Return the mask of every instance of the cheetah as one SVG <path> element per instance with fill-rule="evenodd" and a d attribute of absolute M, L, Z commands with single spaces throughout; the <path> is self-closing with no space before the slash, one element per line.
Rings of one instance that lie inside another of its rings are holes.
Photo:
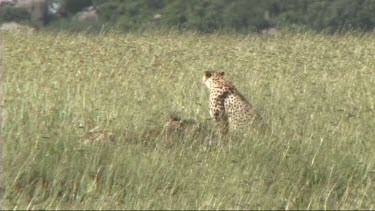
<path fill-rule="evenodd" d="M 209 90 L 210 94 L 209 101 L 210 116 L 214 119 L 216 123 L 219 128 L 225 131 L 230 130 L 234 130 L 238 129 L 250 124 L 255 118 L 255 111 L 252 105 L 245 99 L 231 82 L 225 80 L 224 76 L 224 72 L 208 71 L 204 71 L 203 81 Z"/>

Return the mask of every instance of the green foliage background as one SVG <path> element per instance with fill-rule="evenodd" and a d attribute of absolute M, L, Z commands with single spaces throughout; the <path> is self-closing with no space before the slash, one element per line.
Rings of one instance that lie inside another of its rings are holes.
<path fill-rule="evenodd" d="M 264 0 L 260 1 L 256 0 L 192 0 L 188 1 L 180 0 L 157 0 L 153 1 L 145 0 L 133 0 L 119 1 L 114 0 L 110 1 L 93 1 L 93 4 L 100 5 L 101 17 L 106 21 L 110 21 L 118 24 L 126 29 L 134 27 L 144 27 L 150 25 L 150 21 L 155 14 L 159 14 L 163 15 L 159 24 L 164 26 L 198 30 L 205 32 L 210 32 L 221 29 L 227 29 L 239 31 L 250 31 L 259 30 L 273 26 L 293 27 L 294 25 L 301 26 L 318 31 L 325 30 L 332 31 L 352 29 L 369 30 L 373 30 L 375 26 L 375 1 L 367 0 L 360 0 L 356 1 L 346 0 L 322 0 L 318 1 L 300 0 Z"/>
<path fill-rule="evenodd" d="M 4 6 L 0 11 L 0 24 L 6 22 L 17 21 L 15 22 L 29 23 L 30 21 L 30 16 L 26 10 L 21 8 L 18 8 L 10 6 Z"/>
<path fill-rule="evenodd" d="M 100 31 L 103 23 L 119 26 L 122 31 L 162 28 L 199 31 L 209 33 L 222 30 L 242 32 L 246 33 L 276 26 L 287 28 L 303 27 L 308 30 L 334 32 L 352 30 L 373 31 L 375 27 L 375 0 L 319 0 L 315 1 L 305 0 L 194 0 L 112 0 L 105 1 L 100 0 L 49 0 L 50 5 L 57 3 L 65 5 L 65 18 L 57 18 L 51 15 L 49 26 L 62 29 L 79 29 L 76 23 L 72 23 L 69 18 L 89 5 L 96 6 L 99 12 L 100 22 L 90 26 Z M 9 21 L 9 14 L 14 20 L 27 19 L 21 11 L 16 14 L 8 9 L 1 9 L 0 14 L 0 22 Z M 162 15 L 160 19 L 153 21 L 153 17 L 158 14 Z M 86 24 L 80 24 L 81 28 L 88 28 Z"/>

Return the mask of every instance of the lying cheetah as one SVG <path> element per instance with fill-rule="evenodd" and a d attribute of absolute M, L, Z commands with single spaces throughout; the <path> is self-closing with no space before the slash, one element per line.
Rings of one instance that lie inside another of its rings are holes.
<path fill-rule="evenodd" d="M 250 104 L 230 82 L 224 79 L 224 72 L 209 71 L 205 71 L 203 78 L 203 82 L 208 88 L 210 92 L 209 109 L 210 107 L 210 116 L 214 118 L 215 121 L 220 129 L 227 129 L 229 123 L 229 129 L 235 129 L 242 128 L 246 125 L 250 124 L 254 120 L 255 116 L 255 112 L 252 105 Z"/>

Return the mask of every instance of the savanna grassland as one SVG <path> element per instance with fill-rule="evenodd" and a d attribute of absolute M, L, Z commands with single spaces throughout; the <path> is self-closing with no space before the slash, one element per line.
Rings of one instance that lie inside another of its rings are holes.
<path fill-rule="evenodd" d="M 241 35 L 227 33 L 207 34 L 167 32 L 125 33 L 111 32 L 97 35 L 84 33 L 53 32 L 3 33 L 1 42 L 4 97 L 2 101 L 4 116 L 2 132 L 5 188 L 4 207 L 8 209 L 375 209 L 375 34 L 350 33 L 335 35 L 316 34 L 303 32 L 282 32 L 275 36 Z M 264 117 L 263 127 L 254 127 L 247 131 L 221 136 L 209 116 L 208 103 L 208 92 L 201 82 L 204 70 L 221 70 Z"/>

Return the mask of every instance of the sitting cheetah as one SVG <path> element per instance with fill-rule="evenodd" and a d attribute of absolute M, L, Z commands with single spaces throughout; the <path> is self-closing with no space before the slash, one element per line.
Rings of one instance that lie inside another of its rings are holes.
<path fill-rule="evenodd" d="M 222 129 L 227 130 L 228 125 L 229 123 L 229 129 L 237 129 L 249 124 L 254 120 L 255 116 L 255 112 L 252 105 L 248 102 L 230 82 L 224 79 L 224 72 L 206 71 L 203 77 L 203 82 L 208 88 L 210 92 L 210 98 L 209 102 L 210 112 L 210 116 L 213 117 L 219 128 Z"/>

